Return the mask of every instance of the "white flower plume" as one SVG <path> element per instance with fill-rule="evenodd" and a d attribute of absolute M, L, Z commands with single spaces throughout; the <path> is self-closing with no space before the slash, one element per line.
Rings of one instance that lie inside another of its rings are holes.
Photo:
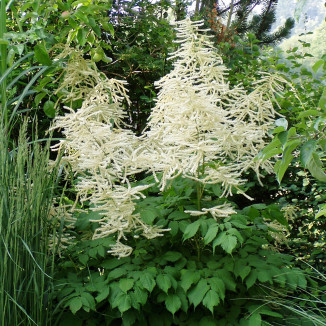
<path fill-rule="evenodd" d="M 112 247 L 111 254 L 123 257 L 130 254 L 133 249 L 121 243 L 126 233 L 137 232 L 148 238 L 153 238 L 161 235 L 164 230 L 154 226 L 149 226 L 140 219 L 139 215 L 134 213 L 135 207 L 134 199 L 145 198 L 141 191 L 152 185 L 132 187 L 128 180 L 128 176 L 143 171 L 147 164 L 146 158 L 141 155 L 142 149 L 142 141 L 129 130 L 121 128 L 125 113 L 122 105 L 123 101 L 129 102 L 124 81 L 109 79 L 97 69 L 95 64 L 90 61 L 83 59 L 81 53 L 74 51 L 71 55 L 71 59 L 68 63 L 60 90 L 66 94 L 65 101 L 83 99 L 81 107 L 76 111 L 66 106 L 68 113 L 63 116 L 56 118 L 53 128 L 61 128 L 66 138 L 53 148 L 62 151 L 64 155 L 62 160 L 68 162 L 77 179 L 76 189 L 81 202 L 88 201 L 92 211 L 99 211 L 102 219 L 93 221 L 99 223 L 99 227 L 94 231 L 93 239 L 115 235 L 117 243 Z"/>
<path fill-rule="evenodd" d="M 265 74 L 257 84 L 252 92 L 248 94 L 241 85 L 231 89 L 227 79 L 228 75 L 227 70 L 210 39 L 205 34 L 202 21 L 193 22 L 189 19 L 177 22 L 177 41 L 180 45 L 179 49 L 171 55 L 170 59 L 175 60 L 172 71 L 158 81 L 155 85 L 160 89 L 157 102 L 149 118 L 148 130 L 146 133 L 149 151 L 152 158 L 152 169 L 156 172 L 164 172 L 161 181 L 161 189 L 165 188 L 167 181 L 181 175 L 205 183 L 221 183 L 225 189 L 223 195 L 232 195 L 232 188 L 237 188 L 245 182 L 241 177 L 242 173 L 251 168 L 259 175 L 260 162 L 254 158 L 265 145 L 265 138 L 276 114 L 272 103 L 273 93 L 282 91 L 282 78 Z M 263 168 L 270 169 L 270 164 L 265 162 Z"/>

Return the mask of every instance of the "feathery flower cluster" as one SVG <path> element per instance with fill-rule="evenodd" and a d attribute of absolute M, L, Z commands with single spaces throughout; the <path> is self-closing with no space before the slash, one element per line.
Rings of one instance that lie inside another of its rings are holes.
<path fill-rule="evenodd" d="M 275 92 L 281 93 L 285 80 L 279 77 L 266 74 L 257 82 L 253 91 L 248 94 L 241 85 L 231 89 L 227 79 L 227 70 L 209 38 L 205 33 L 202 21 L 193 22 L 189 19 L 177 22 L 177 37 L 181 47 L 169 57 L 175 60 L 172 71 L 157 82 L 156 86 L 160 89 L 156 105 L 151 114 L 146 134 L 152 158 L 152 168 L 154 172 L 162 172 L 163 176 L 160 182 L 161 189 L 164 189 L 168 181 L 179 175 L 196 180 L 205 184 L 210 183 L 221 183 L 224 188 L 223 196 L 232 194 L 232 189 L 237 188 L 245 182 L 241 177 L 242 173 L 249 169 L 254 169 L 258 176 L 260 167 L 271 171 L 271 166 L 269 162 L 262 162 L 255 159 L 260 150 L 265 146 L 265 139 L 275 116 L 272 100 Z"/>
<path fill-rule="evenodd" d="M 64 93 L 66 102 L 78 99 L 83 99 L 82 107 L 76 111 L 67 107 L 68 113 L 64 116 L 56 119 L 54 128 L 62 128 L 66 140 L 60 142 L 55 148 L 65 152 L 63 159 L 70 163 L 72 171 L 79 177 L 76 187 L 81 201 L 89 201 L 93 211 L 98 211 L 103 218 L 96 221 L 100 225 L 93 234 L 94 239 L 115 234 L 117 242 L 108 253 L 122 257 L 130 255 L 132 248 L 122 243 L 126 233 L 133 232 L 135 237 L 140 234 L 149 239 L 159 236 L 166 230 L 155 226 L 146 225 L 134 211 L 135 207 L 134 199 L 144 198 L 142 191 L 151 185 L 132 187 L 128 180 L 129 176 L 142 171 L 151 171 L 163 191 L 169 181 L 180 175 L 197 181 L 204 184 L 220 183 L 224 189 L 222 196 L 231 195 L 234 188 L 238 189 L 246 181 L 241 178 L 242 172 L 252 169 L 259 175 L 260 168 L 271 170 L 271 163 L 258 161 L 255 157 L 265 145 L 265 139 L 273 121 L 275 113 L 272 102 L 275 93 L 281 94 L 285 80 L 279 77 L 266 74 L 257 82 L 253 91 L 248 94 L 241 85 L 231 89 L 227 79 L 228 74 L 221 58 L 206 33 L 202 21 L 193 22 L 188 19 L 176 23 L 178 50 L 170 55 L 170 59 L 174 61 L 173 70 L 155 84 L 160 89 L 157 102 L 151 114 L 146 132 L 142 137 L 137 137 L 129 130 L 122 128 L 125 115 L 123 108 L 123 102 L 129 103 L 124 81 L 110 79 L 98 71 L 95 64 L 83 58 L 80 52 L 65 49 L 63 56 L 69 54 L 71 58 L 66 67 L 64 80 L 59 90 Z M 215 219 L 228 216 L 235 213 L 230 205 L 225 204 L 199 211 L 185 211 L 193 216 L 209 214 Z M 159 181 L 157 173 L 163 174 Z"/>
<path fill-rule="evenodd" d="M 65 77 L 60 89 L 66 92 L 65 100 L 84 99 L 81 107 L 76 111 L 66 106 L 68 113 L 62 117 L 57 117 L 53 128 L 61 128 L 66 138 L 52 148 L 64 152 L 62 160 L 68 162 L 72 170 L 78 178 L 76 188 L 81 201 L 89 201 L 92 211 L 99 211 L 102 219 L 94 221 L 100 224 L 93 235 L 94 239 L 104 237 L 115 234 L 117 243 L 112 248 L 111 253 L 120 257 L 130 254 L 133 249 L 123 244 L 119 241 L 125 238 L 125 233 L 136 232 L 147 238 L 151 238 L 162 235 L 163 229 L 145 224 L 140 218 L 138 214 L 134 214 L 135 205 L 134 200 L 145 196 L 140 192 L 152 185 L 131 187 L 127 177 L 143 170 L 147 163 L 141 154 L 142 142 L 131 131 L 121 128 L 122 122 L 125 115 L 123 108 L 123 101 L 129 102 L 125 87 L 125 82 L 114 79 L 109 79 L 102 73 L 97 70 L 96 65 L 90 61 L 84 59 L 79 51 L 73 51 L 65 72 Z"/>

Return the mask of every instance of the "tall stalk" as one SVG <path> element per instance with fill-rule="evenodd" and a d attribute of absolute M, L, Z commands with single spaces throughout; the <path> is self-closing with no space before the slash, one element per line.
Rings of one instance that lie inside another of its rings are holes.
<path fill-rule="evenodd" d="M 49 149 L 49 144 L 43 148 L 36 142 L 29 146 L 26 134 L 26 122 L 21 129 L 18 145 L 15 149 L 8 149 L 8 138 L 3 127 L 0 131 L 0 259 L 0 325 L 50 325 L 51 302 L 50 298 L 52 279 L 48 272 L 51 268 L 51 261 L 48 252 L 48 240 L 51 235 L 51 225 L 48 219 L 54 193 L 55 174 L 48 171 Z"/>
<path fill-rule="evenodd" d="M 6 71 L 7 67 L 7 45 L 6 41 L 4 37 L 6 30 L 6 0 L 0 0 L 1 1 L 0 10 L 0 77 L 4 75 Z M 6 105 L 7 101 L 6 94 L 6 80 L 5 80 L 1 83 L 0 87 L 1 105 L 1 110 L 3 113 L 3 117 L 5 122 L 9 121 L 8 120 L 8 115 Z M 7 124 L 6 122 L 5 125 Z"/>

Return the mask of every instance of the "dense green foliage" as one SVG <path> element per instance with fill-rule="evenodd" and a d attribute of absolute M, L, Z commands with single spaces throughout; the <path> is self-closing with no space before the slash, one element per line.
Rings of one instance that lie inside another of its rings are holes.
<path fill-rule="evenodd" d="M 1 89 L 0 172 L 0 254 L 2 263 L 0 269 L 0 316 L 2 324 L 19 325 L 188 325 L 208 326 L 213 325 L 326 325 L 325 290 L 325 222 L 326 208 L 325 181 L 326 123 L 325 57 L 315 59 L 310 67 L 300 62 L 305 56 L 295 48 L 286 53 L 260 48 L 261 43 L 274 41 L 281 35 L 268 35 L 273 18 L 276 1 L 266 1 L 265 13 L 248 23 L 249 4 L 256 1 L 237 1 L 236 12 L 239 35 L 231 34 L 215 39 L 226 66 L 230 69 L 229 80 L 232 86 L 242 83 L 249 92 L 261 77 L 260 72 L 279 72 L 291 82 L 274 100 L 275 107 L 281 115 L 270 132 L 269 145 L 259 154 L 258 159 L 275 159 L 275 176 L 262 172 L 263 187 L 253 172 L 246 172 L 246 183 L 232 196 L 224 198 L 221 184 L 201 186 L 197 181 L 181 177 L 175 178 L 162 191 L 153 176 L 142 172 L 129 177 L 131 186 L 153 185 L 143 192 L 146 197 L 135 200 L 136 210 L 144 224 L 170 229 L 164 236 L 153 239 L 142 239 L 136 231 L 126 236 L 125 242 L 135 249 L 129 257 L 118 258 L 107 253 L 116 240 L 114 236 L 91 239 L 102 215 L 87 201 L 78 203 L 77 188 L 78 176 L 72 174 L 65 180 L 57 169 L 49 170 L 49 142 L 39 142 L 37 136 L 29 138 L 31 132 L 45 136 L 54 117 L 64 114 L 64 105 L 78 109 L 82 101 L 64 101 L 68 89 L 60 89 L 69 56 L 57 59 L 66 44 L 81 51 L 84 58 L 94 63 L 105 76 L 127 80 L 131 104 L 123 103 L 127 116 L 125 120 L 136 134 L 142 133 L 158 93 L 153 84 L 172 69 L 173 63 L 166 57 L 177 48 L 173 41 L 175 33 L 168 20 L 173 10 L 177 18 L 183 18 L 186 3 L 181 1 L 173 5 L 164 1 L 154 4 L 146 1 L 127 3 L 100 1 L 52 1 L 45 3 L 34 1 L 11 2 L 5 14 L 6 1 L 2 0 L 0 29 Z M 211 214 L 193 216 L 188 212 L 230 203 L 234 211 L 230 216 L 214 218 Z M 64 207 L 74 207 L 69 220 L 65 220 Z M 34 116 L 38 117 L 39 129 L 38 133 L 31 122 Z M 242 196 L 242 190 L 254 200 Z"/>

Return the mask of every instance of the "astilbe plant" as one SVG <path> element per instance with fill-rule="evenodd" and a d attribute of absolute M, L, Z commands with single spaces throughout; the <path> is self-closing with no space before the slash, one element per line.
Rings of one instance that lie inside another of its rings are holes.
<path fill-rule="evenodd" d="M 81 107 L 76 111 L 67 106 L 66 108 L 69 112 L 64 116 L 56 118 L 54 128 L 62 128 L 66 138 L 53 148 L 64 152 L 63 162 L 68 162 L 71 169 L 78 179 L 76 189 L 81 202 L 88 201 L 93 211 L 100 211 L 101 219 L 94 221 L 100 224 L 93 235 L 94 239 L 116 234 L 116 243 L 110 252 L 121 257 L 131 254 L 132 248 L 119 242 L 125 236 L 124 234 L 132 231 L 141 233 L 148 238 L 159 236 L 163 230 L 146 224 L 134 213 L 135 205 L 133 201 L 143 196 L 141 192 L 151 185 L 132 187 L 128 179 L 129 176 L 144 170 L 143 166 L 147 166 L 137 151 L 141 146 L 141 141 L 130 131 L 121 127 L 125 116 L 123 109 L 123 101 L 129 102 L 125 87 L 125 82 L 114 79 L 109 79 L 97 69 L 92 61 L 83 59 L 82 54 L 76 50 L 66 49 L 60 56 L 70 55 L 70 59 L 65 70 L 65 77 L 60 90 L 65 92 L 65 101 L 83 99 Z"/>
<path fill-rule="evenodd" d="M 153 172 L 162 172 L 163 176 L 160 181 L 161 189 L 164 189 L 168 181 L 179 175 L 195 180 L 203 184 L 212 184 L 221 183 L 224 189 L 223 195 L 230 195 L 235 188 L 241 192 L 240 187 L 246 181 L 241 178 L 242 172 L 252 169 L 260 176 L 259 169 L 263 168 L 270 172 L 271 164 L 267 160 L 263 163 L 255 158 L 266 143 L 267 133 L 273 123 L 276 113 L 273 107 L 274 94 L 282 91 L 285 80 L 278 76 L 267 74 L 262 74 L 262 78 L 253 85 L 253 90 L 249 93 L 240 85 L 233 88 L 229 87 L 227 69 L 213 44 L 205 33 L 201 21 L 193 22 L 189 19 L 177 23 L 177 41 L 180 45 L 179 49 L 171 55 L 170 59 L 175 60 L 172 71 L 156 83 L 160 90 L 157 102 L 150 116 L 148 127 L 146 134 L 151 149 L 152 165 Z"/>
<path fill-rule="evenodd" d="M 93 234 L 93 239 L 116 235 L 116 243 L 109 252 L 120 257 L 128 256 L 132 252 L 132 248 L 121 242 L 130 233 L 137 236 L 141 234 L 147 238 L 160 237 L 165 229 L 145 224 L 138 214 L 134 214 L 135 206 L 134 200 L 145 197 L 141 192 L 152 185 L 132 186 L 129 180 L 130 176 L 140 172 L 151 171 L 163 191 L 169 182 L 180 175 L 197 181 L 197 210 L 188 211 L 193 216 L 209 214 L 214 218 L 229 216 L 235 212 L 230 205 L 224 204 L 201 209 L 200 202 L 205 184 L 222 184 L 224 190 L 222 196 L 231 195 L 234 189 L 243 194 L 241 187 L 246 181 L 241 178 L 242 172 L 252 169 L 259 175 L 260 166 L 271 172 L 271 164 L 267 161 L 261 162 L 255 158 L 266 143 L 267 132 L 273 123 L 275 114 L 272 101 L 274 94 L 282 91 L 283 78 L 266 74 L 253 86 L 253 90 L 249 93 L 240 85 L 231 89 L 227 80 L 227 70 L 213 45 L 202 26 L 204 22 L 187 19 L 176 23 L 178 50 L 170 55 L 170 60 L 174 60 L 173 70 L 157 82 L 159 92 L 157 102 L 150 116 L 147 129 L 141 137 L 136 137 L 123 123 L 126 117 L 122 105 L 129 102 L 124 81 L 109 79 L 97 69 L 95 64 L 83 58 L 81 53 L 75 50 L 66 49 L 61 56 L 69 55 L 70 59 L 65 70 L 65 78 L 59 90 L 64 93 L 66 102 L 82 98 L 82 106 L 76 111 L 68 107 L 69 113 L 56 119 L 54 128 L 61 128 L 66 138 L 55 147 L 64 152 L 63 161 L 68 162 L 77 178 L 76 189 L 81 202 L 88 202 L 92 211 L 99 212 L 101 219 L 93 221 L 100 224 Z"/>

